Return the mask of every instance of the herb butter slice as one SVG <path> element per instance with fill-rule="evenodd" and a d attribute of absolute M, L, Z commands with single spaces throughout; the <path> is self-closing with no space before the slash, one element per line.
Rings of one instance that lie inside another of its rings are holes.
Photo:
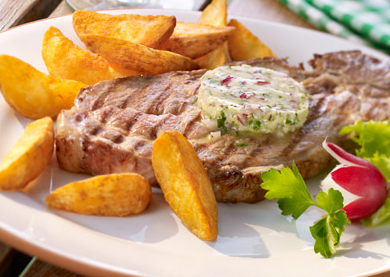
<path fill-rule="evenodd" d="M 239 66 L 223 66 L 206 72 L 201 78 L 201 84 L 198 96 L 198 105 L 202 112 L 203 122 L 209 126 L 213 126 L 223 133 L 242 134 L 252 135 L 274 133 L 280 135 L 293 131 L 302 126 L 307 119 L 309 102 L 304 86 L 284 73 L 266 68 L 258 67 L 254 67 L 247 65 L 241 65 Z"/>

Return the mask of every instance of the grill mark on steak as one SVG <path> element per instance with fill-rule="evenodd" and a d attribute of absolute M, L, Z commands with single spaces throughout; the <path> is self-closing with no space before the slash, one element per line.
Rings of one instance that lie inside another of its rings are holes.
<path fill-rule="evenodd" d="M 192 102 L 198 91 L 200 84 L 199 79 L 206 70 L 186 72 L 174 72 L 153 76 L 140 76 L 106 81 L 81 90 L 71 110 L 61 112 L 57 120 L 57 157 L 61 167 L 70 171 L 98 174 L 118 172 L 136 172 L 145 176 L 151 184 L 157 185 L 151 163 L 151 157 L 154 139 L 164 130 L 173 129 L 182 133 L 187 137 L 205 166 L 213 185 L 217 200 L 227 202 L 255 202 L 263 199 L 264 193 L 260 186 L 262 172 L 272 167 L 291 166 L 292 160 L 296 163 L 303 177 L 307 178 L 317 174 L 332 165 L 333 160 L 322 147 L 322 142 L 326 136 L 331 141 L 343 145 L 348 140 L 338 132 L 341 128 L 358 120 L 382 120 L 390 118 L 390 62 L 376 59 L 365 55 L 357 51 L 342 51 L 315 56 L 309 63 L 313 66 L 313 72 L 304 71 L 302 67 L 290 67 L 285 59 L 264 58 L 246 62 L 253 65 L 266 67 L 285 72 L 295 79 L 303 82 L 310 97 L 310 109 L 307 121 L 301 129 L 281 137 L 271 135 L 249 140 L 246 147 L 237 147 L 235 135 L 224 135 L 214 141 L 205 138 L 210 131 L 200 122 L 201 116 L 200 110 Z"/>
<path fill-rule="evenodd" d="M 161 82 L 157 83 L 153 83 L 143 88 L 139 95 L 140 97 L 136 98 L 129 106 L 134 106 L 134 104 L 138 103 L 137 108 L 146 113 L 151 114 L 157 115 L 162 114 L 161 108 L 161 104 L 164 100 L 169 99 L 171 85 L 168 83 Z"/>
<path fill-rule="evenodd" d="M 131 108 L 124 108 L 114 115 L 112 115 L 110 119 L 109 124 L 114 127 L 122 130 L 127 134 L 128 134 L 134 125 L 139 121 L 143 114 L 142 113 Z"/>

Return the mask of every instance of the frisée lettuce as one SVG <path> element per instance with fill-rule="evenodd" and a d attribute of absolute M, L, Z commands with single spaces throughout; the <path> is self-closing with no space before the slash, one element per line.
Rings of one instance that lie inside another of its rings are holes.
<path fill-rule="evenodd" d="M 369 161 L 380 169 L 383 174 L 388 182 L 390 182 L 390 121 L 377 121 L 379 122 L 371 121 L 367 122 L 359 121 L 354 125 L 346 126 L 339 132 L 342 134 L 352 134 L 351 139 L 357 143 L 361 147 L 356 150 L 356 155 Z"/>

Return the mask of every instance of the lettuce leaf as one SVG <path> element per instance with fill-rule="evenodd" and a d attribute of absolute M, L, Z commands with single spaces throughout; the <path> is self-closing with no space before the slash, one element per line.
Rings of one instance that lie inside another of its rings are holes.
<path fill-rule="evenodd" d="M 346 126 L 339 132 L 342 134 L 352 134 L 351 139 L 361 147 L 356 150 L 356 154 L 360 157 L 366 159 L 379 168 L 388 182 L 390 182 L 390 121 L 371 121 L 367 122 L 359 121 L 354 125 Z M 367 226 L 373 227 L 390 221 L 390 198 L 388 198 L 384 204 L 379 210 L 369 217 L 362 220 L 363 224 Z"/>
<path fill-rule="evenodd" d="M 390 198 L 387 198 L 384 204 L 372 215 L 368 217 L 361 220 L 364 225 L 368 227 L 374 227 L 382 224 L 387 223 L 390 221 Z"/>
<path fill-rule="evenodd" d="M 356 155 L 369 161 L 379 168 L 385 177 L 388 182 L 390 182 L 390 121 L 377 121 L 379 122 L 371 121 L 367 122 L 359 121 L 354 125 L 346 126 L 339 132 L 342 134 L 352 134 L 351 139 L 357 143 L 361 147 L 356 150 Z"/>

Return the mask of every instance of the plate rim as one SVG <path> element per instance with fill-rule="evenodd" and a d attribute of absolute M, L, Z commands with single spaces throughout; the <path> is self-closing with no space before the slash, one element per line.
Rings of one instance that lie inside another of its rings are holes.
<path fill-rule="evenodd" d="M 78 260 L 77 257 L 70 257 L 65 253 L 61 253 L 60 249 L 57 249 L 57 251 L 49 250 L 47 245 L 41 244 L 36 241 L 32 241 L 27 237 L 11 226 L 5 226 L 1 220 L 0 222 L 0 236 L 3 241 L 16 248 L 31 255 L 55 265 L 84 274 L 89 275 L 93 272 L 97 276 L 106 276 L 110 273 L 110 276 L 146 276 L 144 275 L 139 275 L 137 272 L 130 269 L 122 270 L 118 267 L 100 263 L 98 264 L 88 263 Z M 256 22 L 260 22 L 264 24 L 278 26 L 285 28 L 298 29 L 302 31 L 319 34 L 346 41 L 345 39 L 339 38 L 333 35 L 324 33 L 318 31 L 276 22 L 267 21 L 259 19 L 231 15 L 229 18 L 235 18 L 241 20 Z M 47 21 L 55 20 L 59 18 L 69 17 L 73 14 L 68 14 L 40 20 L 19 25 L 0 32 L 0 36 L 6 32 L 25 27 L 29 25 Z M 369 48 L 365 46 L 357 45 L 358 48 L 367 49 L 367 52 L 375 54 L 386 59 L 390 58 L 387 55 L 374 49 Z M 118 9 L 116 10 L 101 10 L 98 12 L 126 11 L 128 12 L 141 10 L 146 11 L 162 11 L 158 9 Z M 181 13 L 192 13 L 200 15 L 200 11 L 164 10 L 164 12 Z M 373 274 L 381 274 L 381 273 L 390 271 L 390 264 L 389 268 L 384 270 L 374 271 Z M 27 245 L 27 248 L 23 247 L 20 247 L 20 244 Z M 28 209 L 33 209 L 32 207 L 28 207 Z M 97 268 L 99 272 L 96 272 Z"/>

